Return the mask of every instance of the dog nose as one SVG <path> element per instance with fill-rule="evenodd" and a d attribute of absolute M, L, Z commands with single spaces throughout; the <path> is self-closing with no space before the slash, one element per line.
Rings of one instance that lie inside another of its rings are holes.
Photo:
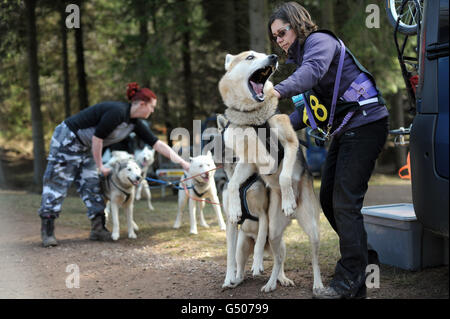
<path fill-rule="evenodd" d="M 273 54 L 268 57 L 270 61 L 272 61 L 276 62 L 278 58 L 279 57 L 275 54 Z"/>

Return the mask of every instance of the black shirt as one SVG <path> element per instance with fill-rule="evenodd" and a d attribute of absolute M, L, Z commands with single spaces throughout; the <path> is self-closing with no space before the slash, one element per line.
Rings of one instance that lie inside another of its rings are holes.
<path fill-rule="evenodd" d="M 131 105 L 128 103 L 111 101 L 107 101 L 93 105 L 70 117 L 65 120 L 66 125 L 74 132 L 82 143 L 87 146 L 91 146 L 93 135 L 103 140 L 103 147 L 119 142 L 124 139 L 134 130 L 137 136 L 152 147 L 159 140 L 144 123 L 142 119 L 130 119 L 130 111 Z"/>

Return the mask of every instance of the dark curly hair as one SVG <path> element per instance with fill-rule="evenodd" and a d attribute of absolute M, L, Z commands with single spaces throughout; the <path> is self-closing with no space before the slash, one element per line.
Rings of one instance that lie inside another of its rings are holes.
<path fill-rule="evenodd" d="M 297 36 L 301 44 L 303 43 L 310 33 L 318 30 L 318 26 L 313 22 L 309 13 L 305 8 L 296 2 L 292 1 L 290 2 L 284 3 L 275 8 L 272 14 L 269 19 L 268 28 L 269 37 L 275 45 L 277 43 L 273 38 L 271 27 L 272 23 L 276 20 L 279 19 L 286 23 L 289 23 L 292 28 Z"/>

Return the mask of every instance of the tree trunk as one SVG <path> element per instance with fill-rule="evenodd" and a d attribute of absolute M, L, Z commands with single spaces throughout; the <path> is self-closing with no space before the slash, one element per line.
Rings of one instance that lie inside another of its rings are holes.
<path fill-rule="evenodd" d="M 148 76 L 147 66 L 148 66 L 146 57 L 147 53 L 147 46 L 149 38 L 148 23 L 150 19 L 149 14 L 149 9 L 148 0 L 135 0 L 134 4 L 135 8 L 136 16 L 138 20 L 139 30 L 139 62 L 143 61 L 143 67 L 138 65 L 137 71 L 139 75 L 139 84 L 143 87 L 150 87 L 150 80 Z"/>
<path fill-rule="evenodd" d="M 25 3 L 26 7 L 27 39 L 27 48 L 29 77 L 29 89 L 31 112 L 32 130 L 33 148 L 34 162 L 33 160 L 34 176 L 34 183 L 37 185 L 42 185 L 42 179 L 45 167 L 45 148 L 43 134 L 43 127 L 41 110 L 40 105 L 39 69 L 38 66 L 36 21 L 35 10 L 36 1 L 32 0 L 26 0 Z"/>
<path fill-rule="evenodd" d="M 66 5 L 65 1 L 61 1 L 60 12 L 61 19 L 60 24 L 61 30 L 62 52 L 62 58 L 63 80 L 64 101 L 65 119 L 71 115 L 70 87 L 69 74 L 68 62 L 67 39 L 67 28 L 65 24 L 66 13 L 65 12 L 65 5 Z"/>
<path fill-rule="evenodd" d="M 231 50 L 236 47 L 236 33 L 235 10 L 235 5 L 234 1 L 227 0 L 229 1 L 224 1 L 224 5 L 225 11 L 222 17 L 224 31 L 224 43 L 226 50 Z"/>
<path fill-rule="evenodd" d="M 167 86 L 167 82 L 168 82 L 166 78 L 162 78 L 161 80 L 160 78 L 161 84 L 161 94 L 162 96 L 161 101 L 162 99 L 161 107 L 163 111 L 164 119 L 164 124 L 166 128 L 166 136 L 168 145 L 171 146 L 173 145 L 171 138 L 170 140 L 170 135 L 173 128 L 171 120 L 170 106 L 169 101 L 169 97 L 167 92 L 168 90 Z"/>
<path fill-rule="evenodd" d="M 5 188 L 7 185 L 6 178 L 4 173 L 3 164 L 2 157 L 3 159 L 3 153 L 0 149 L 0 188 Z"/>
<path fill-rule="evenodd" d="M 89 106 L 88 98 L 87 83 L 85 70 L 84 51 L 83 39 L 82 22 L 82 0 L 79 0 L 74 2 L 79 6 L 80 10 L 80 28 L 75 28 L 75 43 L 77 66 L 78 89 L 79 105 L 79 109 L 81 110 Z"/>
<path fill-rule="evenodd" d="M 320 1 L 319 3 L 321 15 L 321 23 L 320 27 L 326 29 L 330 30 L 334 32 L 335 30 L 334 8 L 334 2 L 330 0 L 325 0 L 327 1 Z"/>
<path fill-rule="evenodd" d="M 265 0 L 249 0 L 249 8 L 248 6 L 249 13 L 250 35 L 250 49 L 259 52 L 264 52 L 268 51 L 269 42 L 267 41 L 266 10 L 267 5 Z"/>
<path fill-rule="evenodd" d="M 186 110 L 185 127 L 188 129 L 192 137 L 195 104 L 194 100 L 192 82 L 191 56 L 191 52 L 190 45 L 191 37 L 189 23 L 188 18 L 189 6 L 187 0 L 183 0 L 182 2 L 181 10 L 179 13 L 179 23 L 182 30 L 182 52 L 183 74 L 183 85 L 184 97 L 186 105 Z"/>

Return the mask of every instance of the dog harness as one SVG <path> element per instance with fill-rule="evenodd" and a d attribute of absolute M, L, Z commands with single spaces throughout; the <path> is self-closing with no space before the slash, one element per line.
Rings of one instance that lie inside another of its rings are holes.
<path fill-rule="evenodd" d="M 108 198 L 107 194 L 109 194 L 111 190 L 110 183 L 111 183 L 126 197 L 123 203 L 126 203 L 129 199 L 131 195 L 131 193 L 129 193 L 124 190 L 119 186 L 117 182 L 114 181 L 113 176 L 113 172 L 112 172 L 106 177 L 102 174 L 99 175 L 100 179 L 100 184 L 104 197 L 110 200 L 110 198 Z M 119 163 L 119 167 L 118 171 L 122 170 L 124 167 L 124 163 Z"/>
<path fill-rule="evenodd" d="M 197 197 L 198 196 L 200 198 L 205 194 L 208 192 L 206 191 L 202 193 L 197 193 L 199 192 L 195 189 L 195 185 L 193 188 L 193 190 Z"/>
<path fill-rule="evenodd" d="M 110 200 L 110 198 L 108 198 L 107 194 L 109 194 L 111 187 L 110 188 L 110 183 L 111 183 L 121 192 L 126 196 L 126 198 L 123 203 L 126 203 L 129 199 L 131 195 L 131 193 L 129 193 L 124 190 L 115 183 L 112 177 L 112 174 L 109 174 L 106 178 L 102 175 L 101 174 L 100 179 L 101 183 L 100 183 L 104 197 Z"/>
<path fill-rule="evenodd" d="M 256 182 L 261 179 L 259 175 L 260 174 L 255 173 L 252 175 L 240 186 L 239 191 L 241 206 L 242 214 L 240 219 L 237 224 L 241 224 L 247 219 L 249 219 L 254 221 L 258 221 L 259 219 L 250 213 L 248 206 L 247 199 L 247 192 L 250 187 Z"/>
<path fill-rule="evenodd" d="M 190 189 L 192 188 L 197 197 L 201 198 L 203 195 L 207 193 L 207 191 L 203 192 L 204 193 L 199 193 L 195 188 L 195 179 L 193 179 L 193 180 L 190 187 L 187 188 Z M 183 179 L 186 179 L 187 178 L 186 174 L 183 174 Z"/>

